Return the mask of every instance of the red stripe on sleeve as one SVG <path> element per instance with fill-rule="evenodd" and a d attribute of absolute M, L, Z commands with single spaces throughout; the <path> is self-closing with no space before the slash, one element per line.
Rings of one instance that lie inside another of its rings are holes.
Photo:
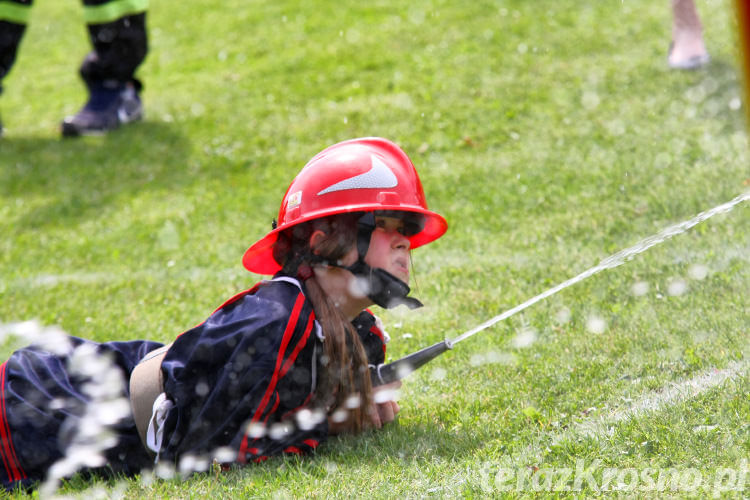
<path fill-rule="evenodd" d="M 0 456 L 2 459 L 6 472 L 6 476 L 9 480 L 13 480 L 13 476 L 6 458 L 8 437 L 6 435 L 5 421 L 0 415 L 0 439 L 2 439 L 2 445 L 0 448 Z M 0 392 L 2 396 L 2 405 L 4 410 L 5 402 L 4 394 L 5 378 L 5 370 L 6 366 L 5 363 L 0 367 Z"/>
<path fill-rule="evenodd" d="M 259 289 L 261 284 L 259 283 L 247 290 L 238 293 L 224 302 L 222 305 L 217 308 L 214 312 L 215 313 L 227 306 L 234 303 L 238 301 L 248 294 L 253 294 Z"/>
<path fill-rule="evenodd" d="M 385 338 L 383 333 L 380 329 L 373 325 L 369 331 L 379 337 L 382 343 L 382 348 L 384 355 L 386 352 L 386 347 Z"/>
<path fill-rule="evenodd" d="M 309 337 L 314 324 L 314 315 L 310 315 L 306 328 L 302 337 L 295 347 L 292 353 L 284 364 L 281 370 L 280 377 L 285 376 L 287 372 L 291 367 L 296 359 L 299 353 L 305 346 Z"/>
<path fill-rule="evenodd" d="M 274 404 L 264 418 L 262 423 L 267 426 L 268 421 L 273 414 L 276 410 L 280 402 L 280 397 L 277 390 L 274 393 L 275 401 L 274 399 Z"/>
<path fill-rule="evenodd" d="M 300 315 L 302 307 L 305 301 L 304 295 L 299 293 L 293 307 L 291 315 L 285 329 L 277 356 L 274 372 L 260 403 L 253 416 L 250 422 L 257 422 L 264 412 L 275 389 L 279 379 L 284 353 L 291 338 Z M 240 447 L 238 459 L 239 463 L 244 463 L 248 444 L 248 435 L 245 435 Z"/>
<path fill-rule="evenodd" d="M 370 328 L 370 332 L 374 334 L 379 337 L 382 343 L 383 353 L 386 354 L 386 342 L 384 333 L 380 329 L 377 325 L 377 317 L 376 319 L 376 323 Z M 371 310 L 369 308 L 365 311 L 374 317 L 375 317 Z"/>
<path fill-rule="evenodd" d="M 2 438 L 2 449 L 3 461 L 7 472 L 10 468 L 10 474 L 8 474 L 8 478 L 15 482 L 26 478 L 26 475 L 19 463 L 16 454 L 12 441 L 10 430 L 7 423 L 7 416 L 5 400 L 6 366 L 7 362 L 0 365 L 0 400 L 2 405 L 2 409 L 0 417 L 0 435 Z"/>

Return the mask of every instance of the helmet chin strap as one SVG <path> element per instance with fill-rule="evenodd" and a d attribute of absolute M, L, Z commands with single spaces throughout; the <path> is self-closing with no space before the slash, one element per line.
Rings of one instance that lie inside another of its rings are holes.
<path fill-rule="evenodd" d="M 359 219 L 358 224 L 357 244 L 358 260 L 350 266 L 338 266 L 351 272 L 356 278 L 364 280 L 367 291 L 366 295 L 376 304 L 385 308 L 393 308 L 402 304 L 412 309 L 424 306 L 418 299 L 407 296 L 411 290 L 407 284 L 382 268 L 373 268 L 365 262 L 365 257 L 369 248 L 370 240 L 375 227 L 375 221 L 373 212 L 368 212 Z"/>
<path fill-rule="evenodd" d="M 366 280 L 367 296 L 376 304 L 385 308 L 393 308 L 401 304 L 405 305 L 411 309 L 415 309 L 424 306 L 418 299 L 412 297 L 408 297 L 410 290 L 409 286 L 392 274 L 380 268 L 370 268 L 361 258 L 351 266 L 344 268 L 352 272 L 357 279 Z"/>

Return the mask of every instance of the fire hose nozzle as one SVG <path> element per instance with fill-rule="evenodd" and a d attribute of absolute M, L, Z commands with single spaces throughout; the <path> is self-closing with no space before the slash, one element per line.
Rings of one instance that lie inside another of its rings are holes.
<path fill-rule="evenodd" d="M 373 386 L 384 385 L 404 378 L 411 373 L 444 352 L 453 348 L 453 343 L 446 339 L 440 342 L 387 364 L 381 364 L 376 367 L 371 367 L 371 377 Z"/>

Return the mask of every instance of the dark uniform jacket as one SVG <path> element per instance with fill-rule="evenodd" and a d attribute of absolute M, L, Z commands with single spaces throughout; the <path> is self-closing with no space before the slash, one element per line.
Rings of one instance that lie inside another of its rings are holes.
<path fill-rule="evenodd" d="M 315 387 L 324 336 L 299 282 L 293 278 L 275 277 L 237 295 L 220 307 L 204 322 L 180 335 L 169 349 L 161 365 L 166 396 L 173 404 L 164 421 L 159 460 L 176 462 L 187 456 L 210 462 L 220 450 L 222 458 L 232 457 L 236 462 L 260 461 L 274 454 L 310 452 L 325 440 L 328 433 L 326 415 L 310 411 L 309 404 Z M 0 478 L 7 488 L 42 480 L 53 464 L 66 458 L 81 426 L 85 426 L 92 401 L 86 378 L 71 373 L 72 354 L 54 354 L 35 345 L 15 352 L 0 368 Z M 134 474 L 146 467 L 153 467 L 153 460 L 141 443 L 130 412 L 106 427 L 117 437 L 112 446 L 102 450 L 104 464 L 80 468 L 89 471 Z M 86 347 L 110 359 L 126 380 L 139 360 L 162 344 L 148 341 L 97 343 L 70 337 L 73 349 Z M 371 364 L 382 364 L 385 354 L 385 336 L 368 310 L 362 312 L 354 322 Z M 122 386 L 122 398 L 128 398 L 126 382 Z"/>

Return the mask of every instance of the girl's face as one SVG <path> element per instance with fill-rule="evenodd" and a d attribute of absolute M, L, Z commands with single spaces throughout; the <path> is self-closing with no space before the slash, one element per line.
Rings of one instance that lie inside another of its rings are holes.
<path fill-rule="evenodd" d="M 376 227 L 372 234 L 368 251 L 364 261 L 373 268 L 381 268 L 408 284 L 409 280 L 409 268 L 410 258 L 409 249 L 410 243 L 404 234 L 404 223 L 402 219 L 393 217 L 375 216 L 375 223 Z"/>
<path fill-rule="evenodd" d="M 368 250 L 364 260 L 371 268 L 380 268 L 390 273 L 407 284 L 409 280 L 410 249 L 410 242 L 404 234 L 404 223 L 402 219 L 395 217 L 375 216 L 375 228 L 372 233 Z M 314 270 L 321 286 L 334 300 L 348 317 L 353 318 L 363 309 L 373 304 L 372 299 L 366 296 L 366 292 L 355 286 L 356 282 L 349 272 L 337 267 L 315 266 Z M 358 260 L 358 253 L 356 245 L 339 261 L 339 265 L 346 267 L 353 265 Z M 310 247 L 315 248 L 315 241 L 325 233 L 318 231 L 311 238 Z"/>

